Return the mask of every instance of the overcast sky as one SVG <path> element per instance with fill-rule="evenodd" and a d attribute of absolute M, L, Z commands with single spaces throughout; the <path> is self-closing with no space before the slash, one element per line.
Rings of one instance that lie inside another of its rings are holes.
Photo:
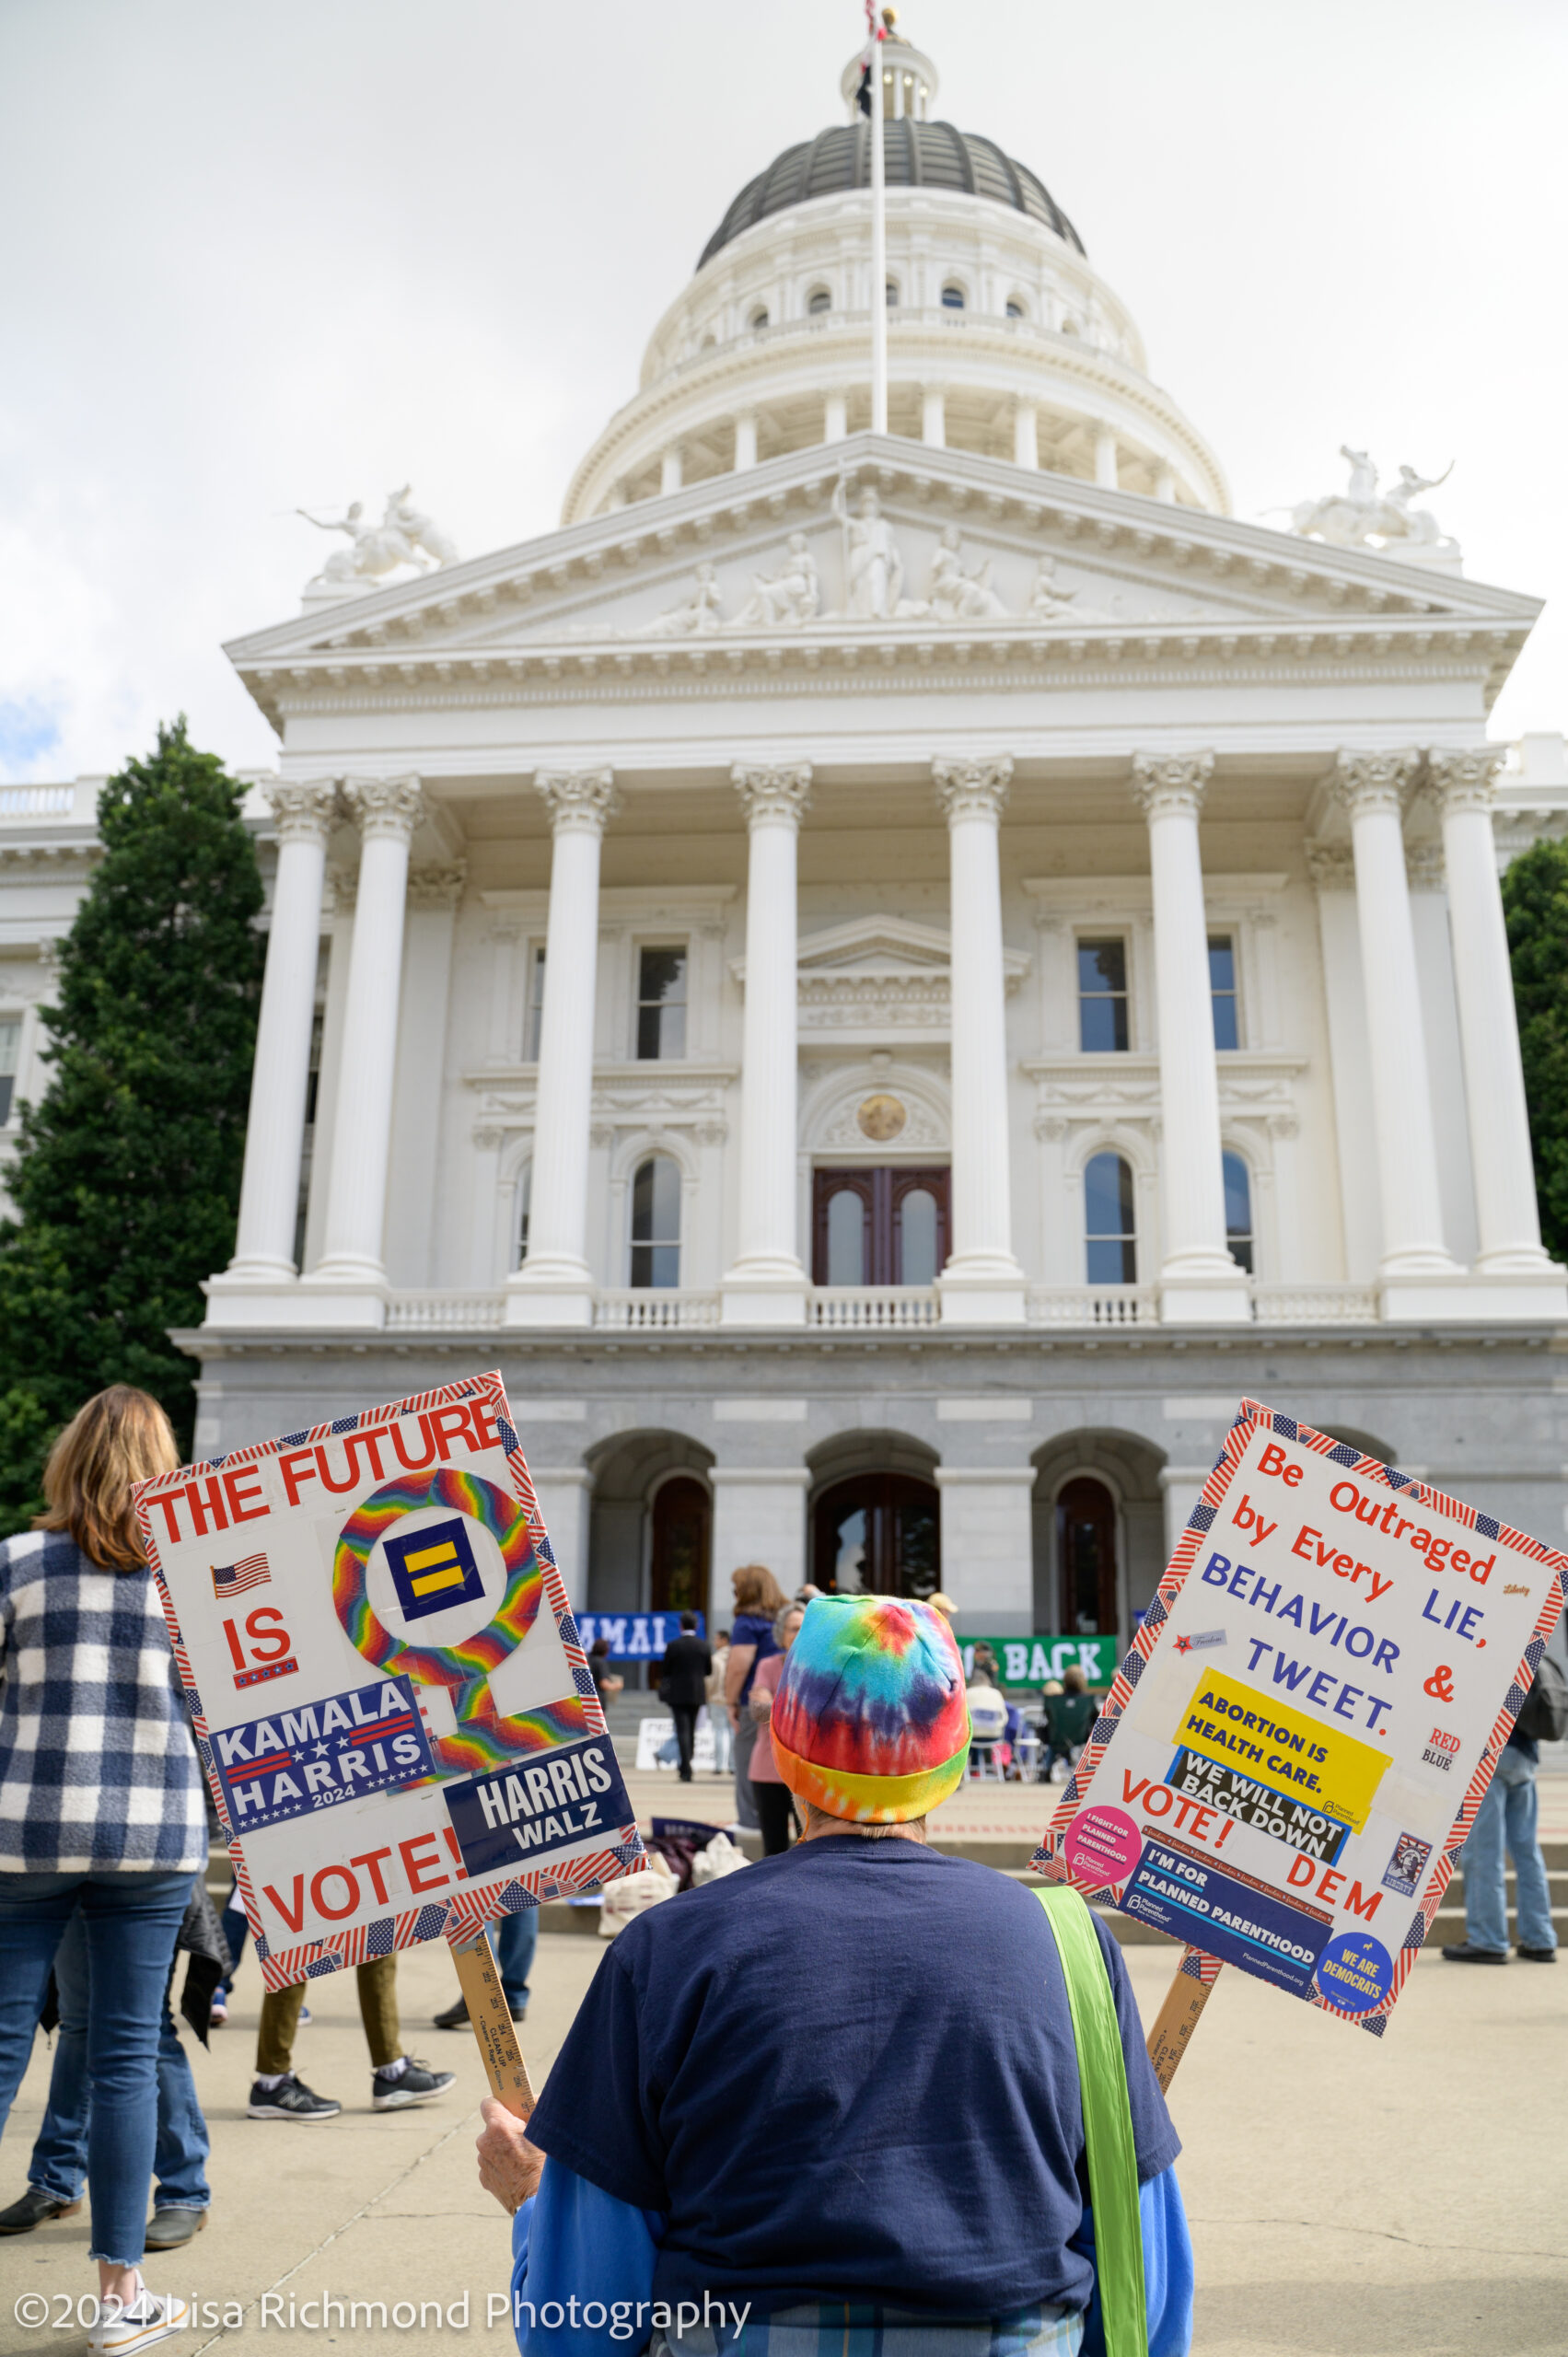
<path fill-rule="evenodd" d="M 327 544 L 290 510 L 380 498 L 403 480 L 470 556 L 551 528 L 575 459 L 635 386 L 643 343 L 737 190 L 784 145 L 839 119 L 838 72 L 863 35 L 859 0 L 666 0 L 656 7 L 459 0 L 0 0 L 0 778 L 57 778 L 113 768 L 182 708 L 197 739 L 240 765 L 270 764 L 276 744 L 219 653 L 222 639 L 289 616 Z M 1219 450 L 1240 517 L 1342 484 L 1341 441 L 1453 479 L 1433 503 L 1475 575 L 1552 600 L 1492 719 L 1494 735 L 1568 727 L 1568 502 L 1564 496 L 1567 12 L 1560 0 L 908 0 L 901 26 L 940 68 L 942 115 L 998 140 L 1042 177 L 1144 331 L 1153 371 Z"/>

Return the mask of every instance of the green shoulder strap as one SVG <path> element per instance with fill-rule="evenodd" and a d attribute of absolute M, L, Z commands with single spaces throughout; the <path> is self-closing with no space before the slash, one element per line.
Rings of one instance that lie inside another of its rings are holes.
<path fill-rule="evenodd" d="M 1110 1985 L 1090 1910 L 1078 1891 L 1064 1884 L 1035 1888 L 1059 1952 L 1067 1991 L 1078 2063 L 1098 2281 L 1107 2357 L 1147 2357 L 1145 2293 L 1136 2157 L 1124 2057 Z"/>

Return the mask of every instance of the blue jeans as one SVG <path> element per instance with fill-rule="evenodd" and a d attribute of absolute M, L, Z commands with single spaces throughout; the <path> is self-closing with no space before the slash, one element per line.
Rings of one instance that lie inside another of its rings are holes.
<path fill-rule="evenodd" d="M 87 2038 L 89 1995 L 85 1930 L 79 1911 L 72 1920 L 53 1960 L 60 2008 L 58 2040 L 47 2108 L 29 2164 L 29 2184 L 63 2203 L 78 2199 L 87 2167 L 89 2108 L 87 2061 Z M 189 2060 L 177 2032 L 166 1990 L 161 2013 L 157 2069 L 155 2211 L 171 2208 L 205 2209 L 211 2202 L 203 2168 L 210 2146 Z"/>
<path fill-rule="evenodd" d="M 89 1983 L 85 2053 L 90 2104 L 87 2141 L 92 2257 L 112 2266 L 137 2266 L 144 2256 L 147 2204 L 156 2149 L 159 2024 L 179 1930 L 193 1883 L 191 1872 L 107 1871 L 97 1875 L 0 1872 L 0 2131 L 4 2126 L 29 2059 L 52 1965 L 70 1920 L 80 1905 Z"/>
<path fill-rule="evenodd" d="M 1516 1748 L 1505 1748 L 1459 1856 L 1464 1877 L 1467 1940 L 1470 1945 L 1500 1953 L 1508 1950 L 1504 1849 L 1513 1859 L 1516 1879 L 1516 1933 L 1520 1945 L 1554 1950 L 1557 1945 L 1545 1866 L 1537 1835 L 1538 1800 L 1535 1766 Z"/>
<path fill-rule="evenodd" d="M 528 1975 L 534 1961 L 538 1937 L 539 1909 L 530 1907 L 519 1913 L 504 1915 L 492 1924 L 500 1979 L 507 2002 L 514 2014 L 525 2011 L 528 2001 Z"/>

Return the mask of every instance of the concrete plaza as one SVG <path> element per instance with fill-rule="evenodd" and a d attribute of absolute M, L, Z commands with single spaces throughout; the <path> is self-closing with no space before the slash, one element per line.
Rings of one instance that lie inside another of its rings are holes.
<path fill-rule="evenodd" d="M 1568 2271 L 1551 2125 L 1568 2107 L 1568 1970 L 1513 1963 L 1503 1975 L 1446 1966 L 1432 1952 L 1423 1957 L 1381 2044 L 1233 1972 L 1223 1975 L 1172 2092 L 1185 2148 L 1180 2170 L 1198 2258 L 1197 2357 L 1559 2357 L 1568 2347 Z M 343 2117 L 316 2129 L 245 2119 L 260 1986 L 252 1960 L 242 1970 L 230 2023 L 193 2061 L 213 2138 L 211 2227 L 184 2251 L 148 2262 L 152 2282 L 244 2310 L 238 2327 L 196 2328 L 169 2345 L 190 2357 L 210 2349 L 248 2352 L 507 2351 L 505 2309 L 487 2326 L 486 2297 L 505 2293 L 509 2249 L 505 2220 L 477 2185 L 473 2149 L 483 2075 L 473 2040 L 427 2026 L 455 1986 L 438 1945 L 400 1961 L 400 1995 L 411 2049 L 459 2073 L 452 2095 L 423 2110 L 375 2117 L 352 1976 L 314 1984 L 295 2060 L 309 2084 L 343 2101 Z M 86 2212 L 0 2245 L 0 2357 L 81 2350 L 82 2329 L 18 2326 L 14 2305 L 23 2295 L 74 2296 L 92 2288 Z M 524 2049 L 540 2084 L 603 1950 L 598 1939 L 550 1933 L 540 1939 Z M 19 2193 L 46 2090 L 49 2058 L 41 2038 L 0 2155 L 0 2199 Z M 1175 1951 L 1144 1945 L 1126 1952 L 1140 2006 L 1150 2020 L 1169 1983 Z M 469 2293 L 469 2322 L 395 2328 L 395 2303 L 458 2303 Z M 991 1787 L 950 1805 L 995 1823 L 1029 1797 Z M 327 2316 L 304 2306 L 320 2297 L 388 2303 L 389 2320 Z M 658 1789 L 661 1813 L 718 1814 L 694 1805 L 719 1788 L 668 1789 Z"/>

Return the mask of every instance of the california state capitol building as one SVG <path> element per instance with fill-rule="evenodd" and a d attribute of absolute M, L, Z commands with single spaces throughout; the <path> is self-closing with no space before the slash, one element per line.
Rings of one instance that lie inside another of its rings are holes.
<path fill-rule="evenodd" d="M 1093 264 L 1093 242 L 1028 165 L 942 115 L 936 63 L 897 35 L 883 45 L 885 264 L 874 254 L 871 145 L 852 62 L 821 123 L 735 194 L 651 336 L 631 396 L 582 455 L 554 532 L 460 559 L 407 489 L 344 528 L 300 606 L 226 650 L 281 746 L 246 800 L 268 880 L 270 933 L 237 1247 L 184 1345 L 199 1359 L 201 1456 L 499 1365 L 573 1601 L 597 1614 L 697 1605 L 727 1620 L 730 1571 L 761 1561 L 781 1582 L 952 1596 L 968 1631 L 1130 1632 L 1244 1393 L 1319 1426 L 1559 1545 L 1566 1519 L 1568 1276 L 1541 1248 L 1498 874 L 1532 840 L 1568 826 L 1563 739 L 1490 740 L 1487 714 L 1539 610 L 1532 598 L 1469 580 L 1418 476 L 1346 448 L 1351 480 L 1272 523 L 1234 517 L 1220 454 L 1152 376 L 1137 324 Z M 92 871 L 98 780 L 0 790 L 0 1175 L 21 1099 L 41 1094 L 52 951 Z M 876 386 L 876 306 L 886 319 L 886 431 Z"/>

